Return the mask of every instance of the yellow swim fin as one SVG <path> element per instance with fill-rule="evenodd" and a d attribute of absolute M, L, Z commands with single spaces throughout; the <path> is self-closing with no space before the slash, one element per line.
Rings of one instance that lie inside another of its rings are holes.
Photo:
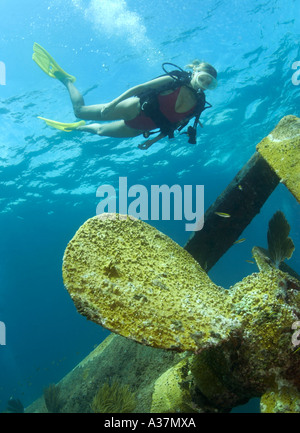
<path fill-rule="evenodd" d="M 84 126 L 86 123 L 84 120 L 72 123 L 64 123 L 45 118 L 38 116 L 39 119 L 44 120 L 47 125 L 52 127 L 66 132 L 70 132 L 77 129 L 80 126 Z"/>
<path fill-rule="evenodd" d="M 48 75 L 53 78 L 61 79 L 66 78 L 70 80 L 71 82 L 75 82 L 76 78 L 63 70 L 57 63 L 53 58 L 43 47 L 36 43 L 35 42 L 33 48 L 34 52 L 32 58 L 43 71 Z"/>

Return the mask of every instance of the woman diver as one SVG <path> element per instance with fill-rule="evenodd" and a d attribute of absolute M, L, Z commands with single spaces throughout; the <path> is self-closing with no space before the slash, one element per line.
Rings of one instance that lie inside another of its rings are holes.
<path fill-rule="evenodd" d="M 205 97 L 203 91 L 209 89 L 214 89 L 217 84 L 217 72 L 210 64 L 196 60 L 191 64 L 186 66 L 193 72 L 186 72 L 176 66 L 178 70 L 167 72 L 164 67 L 166 65 L 173 65 L 166 63 L 162 65 L 166 74 L 144 83 L 131 88 L 109 103 L 85 106 L 83 97 L 74 84 L 75 78 L 63 70 L 43 47 L 35 43 L 34 48 L 33 60 L 50 76 L 59 80 L 63 83 L 69 92 L 75 116 L 79 119 L 97 121 L 113 121 L 102 125 L 98 123 L 86 124 L 82 121 L 69 124 L 53 121 L 49 119 L 41 118 L 49 125 L 66 131 L 77 130 L 88 132 L 102 136 L 122 138 L 127 137 L 134 137 L 143 134 L 147 139 L 154 129 L 160 128 L 160 133 L 153 139 L 139 146 L 141 149 L 145 149 L 155 142 L 166 136 L 173 137 L 173 131 L 186 125 L 191 118 L 196 116 L 197 124 L 201 113 L 205 108 Z"/>

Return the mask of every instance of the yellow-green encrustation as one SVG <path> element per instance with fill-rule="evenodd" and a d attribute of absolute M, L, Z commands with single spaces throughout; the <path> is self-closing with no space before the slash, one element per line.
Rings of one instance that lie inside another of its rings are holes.
<path fill-rule="evenodd" d="M 283 380 L 298 392 L 300 388 L 300 351 L 295 353 L 292 341 L 293 323 L 300 318 L 300 282 L 272 265 L 261 249 L 255 247 L 252 252 L 260 271 L 250 275 L 227 290 L 214 284 L 193 258 L 181 247 L 165 235 L 142 221 L 117 214 L 105 214 L 89 219 L 77 232 L 66 248 L 63 263 L 63 274 L 64 282 L 79 312 L 88 318 L 116 333 L 145 345 L 167 349 L 193 352 L 189 361 L 190 369 L 182 369 L 184 362 L 174 367 L 156 382 L 152 406 L 157 411 L 188 411 L 189 406 L 200 413 L 205 406 L 211 410 L 227 411 L 252 397 L 264 395 L 265 406 L 271 407 L 269 390 L 278 389 L 278 383 Z M 173 393 L 161 390 L 172 384 Z"/>
<path fill-rule="evenodd" d="M 271 133 L 260 142 L 257 146 L 258 151 L 281 179 L 281 182 L 285 184 L 299 202 L 300 202 L 300 120 L 297 116 L 289 115 L 282 118 L 278 124 Z"/>
<path fill-rule="evenodd" d="M 90 219 L 82 225 L 66 248 L 63 261 L 63 280 L 79 312 L 91 320 L 121 335 L 150 346 L 181 351 L 194 350 L 228 337 L 227 332 L 234 326 L 228 310 L 226 290 L 214 284 L 191 255 L 168 237 L 151 226 L 137 219 L 115 214 L 104 214 Z"/>

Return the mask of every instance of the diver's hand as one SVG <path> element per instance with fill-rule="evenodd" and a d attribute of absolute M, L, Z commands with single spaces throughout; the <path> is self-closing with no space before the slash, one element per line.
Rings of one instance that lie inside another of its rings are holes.
<path fill-rule="evenodd" d="M 142 150 L 146 150 L 147 149 L 153 144 L 161 139 L 165 137 L 166 136 L 162 133 L 161 132 L 158 136 L 152 139 L 147 140 L 144 142 L 138 145 L 138 148 Z"/>

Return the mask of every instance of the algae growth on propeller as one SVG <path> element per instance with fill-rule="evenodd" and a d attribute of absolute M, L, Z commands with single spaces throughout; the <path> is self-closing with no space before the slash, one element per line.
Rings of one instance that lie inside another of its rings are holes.
<path fill-rule="evenodd" d="M 146 223 L 133 218 L 111 218 L 107 213 L 90 219 L 80 228 L 67 248 L 64 257 L 64 282 L 79 312 L 88 318 L 117 333 L 141 343 L 156 347 L 183 351 L 197 349 L 200 341 L 203 346 L 213 344 L 216 340 L 227 338 L 229 330 L 237 326 L 235 319 L 231 316 L 226 291 L 214 284 L 191 255 L 165 235 Z"/>
<path fill-rule="evenodd" d="M 266 412 L 300 412 L 300 351 L 295 351 L 293 334 L 300 317 L 300 277 L 288 267 L 282 268 L 282 261 L 293 253 L 294 245 L 289 236 L 289 225 L 280 211 L 270 220 L 268 236 L 268 250 L 253 246 L 252 253 L 260 271 L 247 276 L 228 290 L 216 285 L 190 254 L 165 235 L 144 222 L 130 217 L 113 214 L 104 214 L 87 220 L 79 229 L 66 248 L 63 261 L 63 275 L 64 283 L 79 313 L 113 332 L 143 345 L 180 352 L 182 357 L 177 364 L 166 369 L 155 382 L 151 396 L 151 412 L 226 412 L 254 397 L 261 397 L 261 411 Z M 276 173 L 275 186 L 280 182 L 284 183 L 299 202 L 300 198 L 300 119 L 294 116 L 285 116 L 271 133 L 258 144 L 257 151 L 265 161 L 263 173 L 257 171 L 263 179 Z M 256 190 L 251 202 L 258 197 Z"/>
<path fill-rule="evenodd" d="M 278 378 L 284 378 L 297 388 L 300 375 L 299 358 L 293 354 L 291 339 L 293 322 L 300 316 L 300 286 L 296 279 L 269 264 L 267 257 L 264 270 L 248 276 L 228 290 L 214 284 L 190 254 L 165 235 L 143 221 L 123 216 L 105 214 L 91 218 L 82 225 L 66 248 L 63 263 L 63 273 L 64 283 L 72 298 L 78 311 L 89 319 L 116 333 L 145 345 L 184 352 L 190 352 L 188 363 L 193 372 L 191 381 L 213 401 L 219 401 L 218 394 L 231 407 L 254 396 L 262 395 L 277 384 Z M 216 381 L 221 381 L 223 393 L 213 391 L 203 378 L 203 371 L 208 372 L 208 363 L 200 361 L 203 353 L 210 357 L 210 374 L 214 376 Z M 195 403 L 191 397 L 183 399 L 189 407 Z M 259 263 L 264 260 L 260 252 Z M 254 259 L 258 255 L 253 249 Z M 198 362 L 203 366 L 197 368 Z"/>

